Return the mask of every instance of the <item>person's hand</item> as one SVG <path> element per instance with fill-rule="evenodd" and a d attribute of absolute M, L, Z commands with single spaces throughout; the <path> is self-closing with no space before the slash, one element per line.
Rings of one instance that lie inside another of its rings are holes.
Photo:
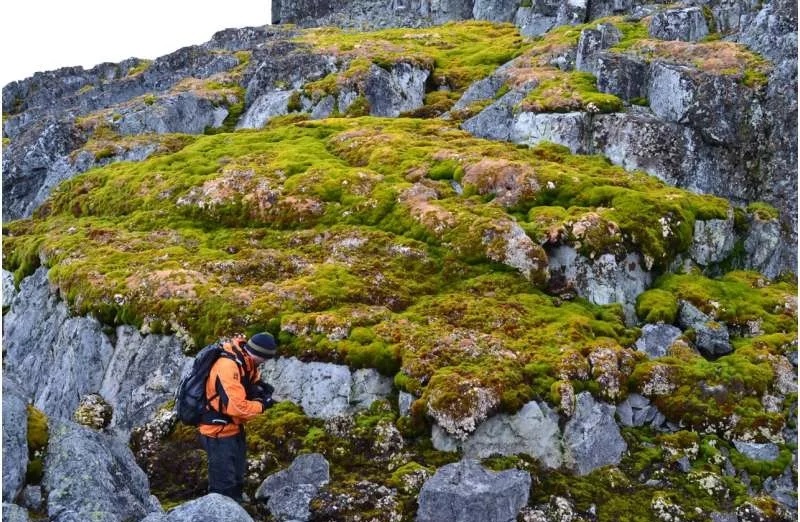
<path fill-rule="evenodd" d="M 255 399 L 255 400 L 263 405 L 263 410 L 261 411 L 265 411 L 269 408 L 272 407 L 275 403 L 275 401 L 270 397 L 259 397 Z"/>

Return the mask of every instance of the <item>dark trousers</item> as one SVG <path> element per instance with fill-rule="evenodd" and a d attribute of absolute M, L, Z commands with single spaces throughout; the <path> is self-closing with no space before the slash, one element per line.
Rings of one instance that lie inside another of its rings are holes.
<path fill-rule="evenodd" d="M 216 438 L 200 435 L 201 443 L 207 453 L 209 486 L 209 492 L 223 494 L 241 503 L 246 467 L 246 446 L 243 426 L 238 435 L 221 438 Z"/>

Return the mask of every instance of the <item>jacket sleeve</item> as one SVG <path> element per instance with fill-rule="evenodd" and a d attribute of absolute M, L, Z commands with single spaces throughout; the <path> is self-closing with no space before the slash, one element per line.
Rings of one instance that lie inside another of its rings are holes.
<path fill-rule="evenodd" d="M 216 389 L 220 396 L 221 413 L 227 414 L 239 423 L 246 421 L 264 412 L 264 406 L 261 402 L 246 400 L 246 391 L 242 385 L 240 372 L 243 371 L 235 361 L 225 358 L 220 358 L 214 368 L 217 377 L 211 376 L 216 379 L 216 385 L 222 389 Z"/>

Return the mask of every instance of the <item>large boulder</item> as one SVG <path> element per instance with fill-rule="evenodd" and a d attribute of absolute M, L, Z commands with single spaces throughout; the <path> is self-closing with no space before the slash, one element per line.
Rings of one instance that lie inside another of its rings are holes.
<path fill-rule="evenodd" d="M 276 400 L 290 400 L 300 405 L 308 416 L 327 419 L 341 414 L 368 408 L 371 403 L 378 398 L 385 397 L 391 387 L 391 379 L 380 375 L 374 370 L 359 371 L 354 375 L 346 366 L 315 362 L 305 363 L 293 357 L 269 360 L 262 367 L 262 378 L 275 388 L 273 396 Z"/>
<path fill-rule="evenodd" d="M 497 22 L 512 22 L 519 6 L 519 0 L 475 0 L 473 8 L 473 17 L 477 20 L 487 20 Z"/>
<path fill-rule="evenodd" d="M 22 489 L 24 484 L 28 460 L 27 429 L 27 400 L 7 377 L 3 379 L 2 395 L 2 497 L 4 502 L 13 502 Z"/>
<path fill-rule="evenodd" d="M 593 58 L 592 72 L 596 77 L 598 91 L 615 95 L 626 101 L 630 101 L 646 97 L 648 84 L 649 64 L 645 61 L 636 57 L 608 52 L 599 52 Z"/>
<path fill-rule="evenodd" d="M 453 451 L 460 446 L 465 457 L 479 459 L 485 458 L 494 454 L 511 455 L 522 453 L 535 457 L 544 467 L 554 469 L 562 465 L 561 434 L 558 424 L 558 416 L 546 404 L 533 401 L 526 404 L 520 411 L 513 415 L 501 414 L 491 417 L 479 425 L 462 443 L 448 436 L 438 426 L 434 426 L 433 442 L 435 448 L 444 451 Z"/>
<path fill-rule="evenodd" d="M 477 461 L 468 459 L 441 467 L 424 485 L 420 492 L 418 502 L 417 522 L 438 522 L 442 521 L 463 522 L 510 522 L 515 521 L 520 510 L 527 504 L 531 482 L 531 477 L 527 472 L 516 470 L 493 472 L 482 467 Z"/>
<path fill-rule="evenodd" d="M 138 466 L 130 449 L 118 439 L 66 421 L 54 421 L 51 426 L 42 484 L 47 494 L 48 515 L 51 519 L 77 522 L 87 520 L 114 521 L 140 520 L 149 513 L 161 511 L 158 501 L 150 495 L 147 476 Z"/>
<path fill-rule="evenodd" d="M 573 154 L 587 153 L 590 140 L 590 116 L 585 112 L 557 113 L 544 113 L 522 112 L 515 116 L 510 132 L 509 137 L 512 142 L 534 145 L 544 141 L 552 142 L 568 147 Z"/>
<path fill-rule="evenodd" d="M 297 457 L 288 468 L 270 476 L 262 482 L 255 494 L 256 498 L 262 500 L 267 500 L 267 506 L 271 514 L 279 521 L 292 520 L 308 520 L 311 516 L 309 505 L 319 489 L 330 481 L 329 464 L 322 454 L 308 454 Z"/>
<path fill-rule="evenodd" d="M 736 146 L 744 141 L 752 139 L 762 120 L 759 116 L 761 109 L 751 89 L 741 84 L 734 78 L 699 72 L 694 68 L 654 61 L 650 69 L 647 99 L 654 114 L 665 121 L 685 124 L 697 130 L 708 144 Z"/>
<path fill-rule="evenodd" d="M 234 500 L 226 496 L 215 493 L 212 493 L 185 503 L 172 510 L 167 514 L 152 513 L 140 522 L 253 522 L 252 517 Z"/>
<path fill-rule="evenodd" d="M 567 423 L 564 430 L 564 440 L 565 462 L 566 466 L 580 475 L 585 475 L 599 467 L 618 464 L 621 460 L 623 453 L 627 450 L 627 446 L 614 419 L 615 406 L 596 401 L 589 392 L 582 392 L 576 396 L 575 414 Z"/>
<path fill-rule="evenodd" d="M 679 40 L 695 42 L 700 40 L 709 34 L 708 24 L 700 7 L 690 7 L 679 9 L 671 9 L 656 13 L 652 18 L 648 30 L 651 37 L 663 40 Z"/>

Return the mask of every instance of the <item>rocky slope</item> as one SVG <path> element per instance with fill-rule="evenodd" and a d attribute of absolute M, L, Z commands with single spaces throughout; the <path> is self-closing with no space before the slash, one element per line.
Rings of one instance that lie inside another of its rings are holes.
<path fill-rule="evenodd" d="M 793 271 L 796 261 L 796 18 L 784 3 L 665 6 L 547 4 L 397 5 L 382 19 L 366 4 L 319 5 L 282 3 L 281 20 L 307 25 L 341 23 L 346 9 L 358 26 L 449 24 L 352 32 L 334 28 L 267 27 L 221 31 L 210 41 L 149 62 L 137 60 L 41 73 L 3 88 L 4 504 L 4 515 L 62 520 L 191 520 L 197 513 L 237 520 L 608 520 L 791 520 L 796 514 L 797 285 Z M 249 513 L 214 495 L 204 497 L 204 459 L 191 429 L 175 424 L 169 399 L 194 350 L 223 336 L 266 329 L 278 335 L 284 357 L 263 368 L 282 402 L 250 425 Z M 71 479 L 83 464 L 91 491 L 82 493 Z M 482 510 L 458 511 L 454 506 L 479 504 Z"/>

